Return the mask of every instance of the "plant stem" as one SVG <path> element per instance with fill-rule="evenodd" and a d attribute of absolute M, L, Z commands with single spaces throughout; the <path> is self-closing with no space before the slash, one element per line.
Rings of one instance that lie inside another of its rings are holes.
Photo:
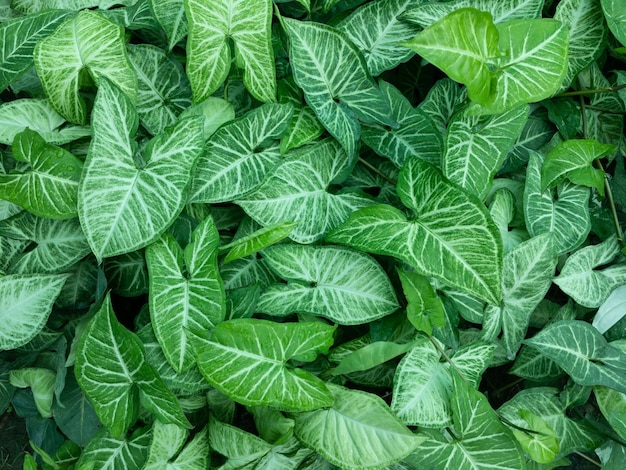
<path fill-rule="evenodd" d="M 602 468 L 602 464 L 600 463 L 580 452 L 577 451 L 573 453 L 577 454 L 580 457 L 599 467 L 600 468 Z"/>
<path fill-rule="evenodd" d="M 398 182 L 396 181 L 380 171 L 380 170 L 359 156 L 358 161 L 373 172 L 380 176 L 380 177 L 384 179 L 391 184 L 395 186 Z"/>
<path fill-rule="evenodd" d="M 515 386 L 524 381 L 524 378 L 520 377 L 511 382 L 491 392 L 492 394 L 497 396 L 498 395 L 504 391 Z"/>
<path fill-rule="evenodd" d="M 592 110 L 598 111 L 602 113 L 611 114 L 622 115 L 626 115 L 626 111 L 619 110 L 610 110 L 606 109 L 596 106 L 590 105 L 586 105 L 586 108 Z"/>
<path fill-rule="evenodd" d="M 583 90 L 567 92 L 562 93 L 554 96 L 556 97 L 554 98 L 573 96 L 591 95 L 595 94 L 616 92 L 622 89 L 626 88 L 626 84 L 621 84 L 623 85 L 618 85 L 606 88 L 602 88 L 590 90 Z"/>
<path fill-rule="evenodd" d="M 431 342 L 439 352 L 444 358 L 451 366 L 464 381 L 467 382 L 467 380 L 465 377 L 445 351 L 439 344 L 437 340 L 433 336 L 429 335 L 429 338 Z"/>

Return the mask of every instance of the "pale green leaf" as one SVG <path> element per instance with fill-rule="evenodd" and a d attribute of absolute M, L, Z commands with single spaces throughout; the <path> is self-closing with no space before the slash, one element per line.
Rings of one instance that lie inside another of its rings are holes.
<path fill-rule="evenodd" d="M 342 145 L 350 158 L 355 154 L 361 130 L 360 121 L 364 123 L 395 126 L 389 106 L 369 74 L 365 60 L 354 44 L 341 32 L 327 25 L 311 22 L 303 22 L 290 19 L 283 19 L 290 40 L 289 55 L 296 83 L 302 88 L 307 102 L 315 112 L 321 123 Z"/>
<path fill-rule="evenodd" d="M 128 97 L 107 81 L 102 79 L 93 109 L 94 134 L 80 183 L 78 207 L 81 224 L 94 253 L 98 259 L 129 252 L 145 246 L 157 238 L 173 221 L 181 211 L 186 201 L 186 189 L 189 183 L 193 166 L 203 147 L 202 130 L 202 119 L 195 117 L 184 118 L 166 132 L 155 137 L 149 142 L 141 155 L 136 155 L 136 145 L 132 138 L 137 129 L 137 114 Z M 111 185 L 111 178 L 115 178 L 115 185 Z"/>
<path fill-rule="evenodd" d="M 400 173 L 397 190 L 404 204 L 415 210 L 418 216 L 411 219 L 394 207 L 382 205 L 362 209 L 351 215 L 349 219 L 327 237 L 328 241 L 346 244 L 368 252 L 394 256 L 407 262 L 423 275 L 436 278 L 449 286 L 465 291 L 497 305 L 501 297 L 501 267 L 502 247 L 499 232 L 482 203 L 476 197 L 466 193 L 449 182 L 433 167 L 417 158 L 409 159 Z"/>
<path fill-rule="evenodd" d="M 210 342 L 203 342 L 198 354 L 198 364 L 202 373 L 210 384 L 237 402 L 252 406 L 272 406 L 282 409 L 304 411 L 332 405 L 332 396 L 322 381 L 309 372 L 299 368 L 288 367 L 287 361 L 293 358 L 310 361 L 320 353 L 327 352 L 333 341 L 333 333 L 336 327 L 316 322 L 285 323 L 281 324 L 255 319 L 239 319 L 220 323 L 213 331 Z"/>
<path fill-rule="evenodd" d="M 52 309 L 55 300 L 68 276 L 60 274 L 49 275 L 39 274 L 16 275 L 0 276 L 0 334 L 0 350 L 11 350 L 26 344 L 37 335 L 44 326 Z"/>
<path fill-rule="evenodd" d="M 67 15 L 65 11 L 53 10 L 1 22 L 0 31 L 0 91 L 4 90 L 10 84 L 29 70 L 33 64 L 33 53 L 36 43 L 50 34 Z"/>
<path fill-rule="evenodd" d="M 280 146 L 280 150 L 282 154 L 286 154 L 289 150 L 300 147 L 308 143 L 313 141 L 322 135 L 325 129 L 316 116 L 314 111 L 308 106 L 299 104 L 294 104 L 294 115 L 287 131 L 281 139 Z"/>
<path fill-rule="evenodd" d="M 373 202 L 364 196 L 347 192 L 335 194 L 328 192 L 328 187 L 350 169 L 350 162 L 343 150 L 336 141 L 328 139 L 300 149 L 285 159 L 269 173 L 257 190 L 236 201 L 253 219 L 264 226 L 293 221 L 298 223 L 289 236 L 292 240 L 302 243 L 311 243 L 322 238 L 332 229 L 344 222 L 353 211 L 369 205 Z"/>
<path fill-rule="evenodd" d="M 209 443 L 208 426 L 196 434 L 190 442 L 186 444 L 189 431 L 174 424 L 162 424 L 156 420 L 152 429 L 152 439 L 148 454 L 148 458 L 142 470 L 204 470 L 208 468 L 210 460 L 209 453 Z"/>
<path fill-rule="evenodd" d="M 86 106 L 79 94 L 81 71 L 86 68 L 97 84 L 105 77 L 114 84 L 134 102 L 137 91 L 137 80 L 126 53 L 123 28 L 113 23 L 98 13 L 90 10 L 84 10 L 60 25 L 53 33 L 37 44 L 34 53 L 35 65 L 45 91 L 52 105 L 64 118 L 73 123 L 82 124 L 86 123 Z"/>
<path fill-rule="evenodd" d="M 244 195 L 257 188 L 270 169 L 276 165 L 281 159 L 278 140 L 286 131 L 293 114 L 293 106 L 289 104 L 266 104 L 247 113 L 244 117 L 223 126 L 215 132 L 209 141 L 204 152 L 199 158 L 194 172 L 190 196 L 190 202 L 222 202 L 231 201 Z"/>
<path fill-rule="evenodd" d="M 161 133 L 165 128 L 175 124 L 178 116 L 182 111 L 191 105 L 191 90 L 188 80 L 180 63 L 160 49 L 150 45 L 142 44 L 128 46 L 128 54 L 131 64 L 137 75 L 137 111 L 141 123 L 147 131 L 154 135 Z"/>
<path fill-rule="evenodd" d="M 208 430 L 210 435 L 210 443 L 211 449 L 228 458 L 227 462 L 221 467 L 223 470 L 247 468 L 252 464 L 268 453 L 271 449 L 272 445 L 255 435 L 211 417 L 209 420 Z"/>
<path fill-rule="evenodd" d="M 554 190 L 541 191 L 541 173 L 542 159 L 541 155 L 532 151 L 527 169 L 524 196 L 524 208 L 527 230 L 533 237 L 543 233 L 552 233 L 556 254 L 561 255 L 577 248 L 586 238 L 591 228 L 588 203 L 590 190 L 585 187 L 565 182 Z"/>
<path fill-rule="evenodd" d="M 222 261 L 223 265 L 234 260 L 248 256 L 276 243 L 289 236 L 289 235 L 297 223 L 287 222 L 282 223 L 262 228 L 249 235 L 238 238 L 232 242 L 219 248 L 220 252 L 228 252 Z"/>
<path fill-rule="evenodd" d="M 266 407 L 247 407 L 247 411 L 251 413 L 254 419 L 255 425 L 261 438 L 268 442 L 275 444 L 283 443 L 290 439 L 293 433 L 294 421 L 293 419 L 285 417 L 282 412 L 272 408 Z"/>
<path fill-rule="evenodd" d="M 60 145 L 80 138 L 89 136 L 91 132 L 89 127 L 69 125 L 63 126 L 66 122 L 64 118 L 55 111 L 47 99 L 19 99 L 0 105 L 0 143 L 11 145 L 16 135 L 28 128 L 36 132 L 49 143 Z"/>
<path fill-rule="evenodd" d="M 24 274 L 35 273 L 42 274 L 57 273 L 73 265 L 90 252 L 89 246 L 77 219 L 63 220 L 45 219 L 33 216 L 25 211 L 12 218 L 0 222 L 0 236 L 5 236 L 13 239 L 37 244 L 33 249 L 24 252 L 12 259 L 12 265 L 7 272 Z"/>
<path fill-rule="evenodd" d="M 568 53 L 568 69 L 563 81 L 563 90 L 567 89 L 579 73 L 598 58 L 606 46 L 607 38 L 607 30 L 602 9 L 599 0 L 561 0 L 558 4 L 553 18 L 559 21 L 569 30 Z"/>
<path fill-rule="evenodd" d="M 159 24 L 165 32 L 168 39 L 168 49 L 171 50 L 188 34 L 188 28 L 187 19 L 185 15 L 185 9 L 184 0 L 149 0 L 150 11 Z"/>
<path fill-rule="evenodd" d="M 244 83 L 249 92 L 260 101 L 267 102 L 275 101 L 276 87 L 275 69 L 271 38 L 272 4 L 271 0 L 216 0 L 209 3 L 198 0 L 185 0 L 185 7 L 189 28 L 187 44 L 187 71 L 193 92 L 194 102 L 202 101 L 214 93 L 225 80 L 228 75 L 231 65 L 230 40 L 235 44 L 235 64 L 244 70 Z"/>
<path fill-rule="evenodd" d="M 626 394 L 617 391 L 605 386 L 598 385 L 593 387 L 594 394 L 600 410 L 603 415 L 611 426 L 619 435 L 622 439 L 626 439 Z M 621 340 L 609 343 L 623 352 L 626 352 L 626 346 L 624 340 Z"/>
<path fill-rule="evenodd" d="M 380 75 L 383 71 L 392 69 L 401 63 L 410 59 L 413 53 L 399 44 L 414 37 L 419 28 L 409 23 L 401 21 L 400 17 L 407 8 L 415 4 L 415 0 L 376 0 L 357 9 L 337 25 L 337 29 L 345 33 L 350 40 L 358 47 L 366 61 L 369 72 L 373 76 Z"/>
<path fill-rule="evenodd" d="M 51 9 L 58 9 L 77 10 L 96 7 L 103 9 L 107 9 L 117 5 L 131 5 L 138 2 L 135 0 L 12 0 L 12 7 L 24 14 L 28 15 Z"/>
<path fill-rule="evenodd" d="M 194 104 L 184 110 L 179 117 L 181 118 L 192 116 L 200 116 L 204 117 L 203 137 L 205 141 L 209 139 L 219 127 L 235 118 L 235 111 L 233 105 L 229 102 L 223 99 L 214 97 L 210 97 L 199 103 Z"/>
<path fill-rule="evenodd" d="M 171 235 L 165 234 L 146 248 L 146 259 L 149 272 L 150 290 L 149 303 L 153 329 L 167 359 L 174 369 L 180 373 L 189 370 L 195 363 L 195 354 L 189 336 L 206 332 L 224 319 L 226 311 L 224 288 L 217 266 L 217 248 L 219 241 L 219 235 L 210 215 L 193 231 L 191 243 L 186 246 L 184 254 L 182 249 Z"/>
<path fill-rule="evenodd" d="M 296 415 L 294 433 L 306 446 L 314 450 L 333 464 L 348 470 L 356 470 L 381 468 L 402 460 L 419 446 L 424 439 L 415 435 L 399 421 L 382 399 L 375 395 L 355 390 L 351 390 L 332 384 L 327 384 L 334 397 L 332 407 Z"/>
<path fill-rule="evenodd" d="M 150 432 L 140 429 L 127 438 L 122 437 L 116 438 L 112 436 L 103 429 L 100 433 L 95 436 L 83 450 L 76 466 L 81 469 L 116 470 L 122 469 L 127 470 L 141 470 L 146 462 L 151 436 Z"/>
<path fill-rule="evenodd" d="M 497 170 L 501 167 L 508 152 L 521 133 L 528 118 L 528 106 L 522 104 L 503 113 L 490 116 L 466 116 L 463 109 L 452 118 L 448 125 L 448 130 L 445 141 L 445 152 L 443 156 L 443 174 L 452 182 L 457 184 L 482 200 L 487 196 L 491 187 L 491 183 Z"/>
<path fill-rule="evenodd" d="M 367 323 L 391 314 L 399 307 L 391 282 L 378 263 L 367 255 L 343 247 L 329 246 L 308 246 L 284 244 L 266 248 L 262 253 L 271 269 L 288 282 L 271 285 L 263 291 L 257 307 L 257 311 L 273 315 L 283 316 L 295 312 L 301 312 L 324 316 L 336 323 L 346 325 Z"/>
<path fill-rule="evenodd" d="M 581 305 L 592 308 L 596 308 L 603 304 L 613 290 L 618 286 L 626 283 L 626 263 L 614 264 L 603 269 L 595 269 L 599 266 L 610 263 L 620 252 L 620 245 L 614 235 L 600 244 L 584 247 L 572 254 L 566 261 L 558 277 L 553 280 L 564 292 Z"/>
<path fill-rule="evenodd" d="M 435 121 L 422 110 L 413 108 L 409 102 L 397 88 L 380 79 L 379 86 L 391 109 L 393 118 L 398 122 L 398 129 L 378 126 L 362 126 L 362 140 L 378 154 L 388 158 L 400 169 L 408 159 L 415 155 L 436 166 L 440 165 L 443 152 L 443 142 Z"/>
<path fill-rule="evenodd" d="M 341 359 L 338 365 L 331 370 L 333 375 L 347 375 L 356 372 L 366 371 L 382 365 L 398 356 L 406 353 L 414 347 L 415 343 L 412 342 L 401 344 L 389 341 L 375 341 L 353 351 Z M 335 360 L 337 356 L 328 359 Z"/>
<path fill-rule="evenodd" d="M 489 207 L 490 215 L 498 227 L 502 238 L 503 246 L 503 251 L 505 255 L 525 240 L 529 238 L 528 234 L 524 228 L 510 228 L 514 223 L 513 219 L 516 215 L 516 206 L 517 202 L 516 198 L 510 190 L 505 187 L 503 187 L 494 191 Z"/>
<path fill-rule="evenodd" d="M 48 369 L 36 367 L 30 367 L 10 371 L 10 382 L 12 386 L 20 388 L 30 388 L 33 394 L 34 400 L 40 415 L 44 418 L 52 418 L 52 405 L 54 397 L 54 386 L 56 378 L 56 373 Z"/>
<path fill-rule="evenodd" d="M 520 409 L 519 412 L 521 418 L 527 423 L 527 427 L 531 432 L 525 432 L 514 428 L 512 431 L 518 441 L 523 448 L 535 462 L 542 464 L 547 464 L 553 462 L 560 449 L 558 437 L 552 428 L 548 425 L 544 419 L 526 410 Z"/>
<path fill-rule="evenodd" d="M 620 0 L 601 0 L 601 6 L 603 11 L 609 28 L 615 37 L 620 41 L 623 46 L 626 46 L 626 5 Z"/>
<path fill-rule="evenodd" d="M 603 334 L 620 321 L 626 314 L 626 285 L 621 285 L 611 292 L 611 293 L 599 308 L 593 319 L 592 325 Z"/>
<path fill-rule="evenodd" d="M 532 338 L 525 340 L 525 343 L 540 351 L 544 355 L 553 360 L 567 372 L 576 383 L 583 385 L 603 385 L 626 394 L 626 373 L 624 369 L 626 365 L 626 354 L 608 344 L 604 338 L 596 329 L 586 322 L 562 320 L 549 325 L 542 330 Z"/>
<path fill-rule="evenodd" d="M 82 162 L 68 151 L 47 143 L 39 134 L 27 128 L 14 136 L 12 151 L 13 158 L 28 164 L 28 170 L 21 173 L 0 174 L 0 196 L 19 205 L 35 215 L 58 219 L 67 219 L 77 216 L 77 201 L 78 183 L 82 170 Z"/>
<path fill-rule="evenodd" d="M 445 328 L 445 311 L 441 299 L 436 292 L 427 278 L 416 273 L 398 268 L 398 273 L 404 294 L 407 300 L 406 314 L 408 319 L 415 328 L 419 331 L 423 331 L 431 336 L 434 327 Z"/>

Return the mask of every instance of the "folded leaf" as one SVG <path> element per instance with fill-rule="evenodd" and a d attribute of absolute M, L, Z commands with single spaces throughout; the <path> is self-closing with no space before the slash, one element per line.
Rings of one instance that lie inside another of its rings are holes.
<path fill-rule="evenodd" d="M 52 371 L 48 369 L 35 367 L 29 367 L 10 371 L 10 382 L 14 387 L 23 388 L 30 388 L 38 411 L 42 418 L 52 418 L 52 405 L 54 397 L 54 386 L 56 378 L 56 374 Z"/>
<path fill-rule="evenodd" d="M 237 259 L 242 258 L 257 252 L 289 236 L 291 232 L 298 223 L 285 222 L 280 224 L 262 228 L 249 235 L 241 237 L 226 245 L 220 247 L 220 252 L 229 250 L 222 262 L 224 264 Z"/>

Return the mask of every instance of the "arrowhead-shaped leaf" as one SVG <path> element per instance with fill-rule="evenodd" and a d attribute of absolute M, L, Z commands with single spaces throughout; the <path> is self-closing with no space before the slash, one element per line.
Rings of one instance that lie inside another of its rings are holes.
<path fill-rule="evenodd" d="M 266 104 L 247 113 L 244 117 L 223 126 L 211 137 L 204 153 L 199 157 L 193 177 L 190 200 L 194 202 L 222 202 L 234 200 L 257 188 L 269 170 L 277 164 L 281 158 L 278 141 L 287 129 L 293 114 L 293 107 L 289 104 Z"/>
<path fill-rule="evenodd" d="M 350 168 L 350 161 L 343 150 L 336 141 L 328 139 L 308 146 L 295 152 L 272 170 L 257 190 L 236 201 L 252 218 L 262 225 L 266 226 L 284 222 L 298 222 L 290 235 L 291 239 L 300 243 L 311 243 L 322 238 L 325 234 L 345 221 L 353 211 L 371 204 L 371 200 L 361 195 L 350 193 L 331 194 L 327 188 Z"/>
<path fill-rule="evenodd" d="M 154 17 L 164 30 L 168 39 L 168 48 L 170 51 L 188 34 L 188 26 L 187 19 L 185 15 L 185 11 L 184 0 L 149 0 L 150 9 Z"/>
<path fill-rule="evenodd" d="M 501 297 L 501 267 L 502 247 L 499 232 L 482 203 L 474 196 L 469 195 L 446 180 L 437 169 L 416 157 L 407 161 L 400 174 L 397 187 L 398 193 L 404 204 L 416 211 L 417 217 L 409 220 L 404 213 L 391 206 L 381 205 L 362 209 L 353 214 L 344 224 L 329 234 L 328 241 L 350 245 L 364 251 L 394 256 L 407 262 L 423 275 L 437 278 L 449 286 L 468 292 L 494 304 L 498 304 Z"/>
<path fill-rule="evenodd" d="M 151 438 L 151 433 L 140 429 L 127 438 L 121 437 L 117 439 L 103 429 L 87 445 L 83 450 L 76 465 L 79 468 L 97 468 L 103 470 L 113 470 L 121 468 L 129 470 L 139 470 L 143 468 L 148 454 L 148 448 Z"/>
<path fill-rule="evenodd" d="M 290 45 L 290 60 L 296 82 L 304 92 L 308 104 L 312 107 L 321 123 L 342 145 L 351 158 L 356 152 L 356 145 L 360 137 L 360 125 L 359 120 L 365 123 L 395 126 L 389 106 L 369 74 L 365 61 L 356 47 L 344 34 L 329 26 L 312 22 L 303 22 L 285 18 L 283 21 L 289 35 Z M 350 76 L 350 80 L 346 80 L 346 76 Z"/>
<path fill-rule="evenodd" d="M 22 173 L 0 174 L 0 196 L 21 206 L 30 212 L 39 216 L 60 219 L 67 219 L 77 216 L 77 202 L 78 184 L 81 174 L 83 165 L 81 161 L 69 152 L 61 148 L 47 143 L 39 134 L 29 129 L 25 130 L 16 135 L 13 141 L 12 154 L 15 159 L 28 164 L 28 170 Z"/>
<path fill-rule="evenodd" d="M 187 71 L 193 91 L 194 101 L 199 102 L 207 98 L 218 89 L 228 75 L 231 66 L 230 39 L 235 43 L 235 63 L 244 69 L 244 83 L 249 92 L 260 101 L 269 102 L 275 101 L 276 85 L 275 69 L 271 38 L 272 0 L 217 0 L 210 3 L 198 0 L 185 0 L 185 6 L 189 28 L 187 47 Z"/>
<path fill-rule="evenodd" d="M 209 443 L 208 426 L 196 434 L 189 443 L 185 445 L 189 434 L 188 430 L 173 424 L 162 424 L 156 420 L 152 429 L 152 439 L 148 454 L 148 458 L 142 470 L 161 470 L 165 468 L 169 470 L 197 470 L 209 468 Z"/>
<path fill-rule="evenodd" d="M 213 330 L 211 341 L 202 343 L 197 358 L 200 370 L 210 384 L 237 402 L 252 406 L 270 406 L 288 410 L 306 411 L 332 405 L 333 399 L 324 382 L 305 370 L 288 366 L 287 361 L 293 358 L 308 361 L 314 360 L 318 353 L 326 353 L 333 342 L 333 333 L 336 327 L 316 322 L 288 323 L 279 324 L 263 320 L 251 319 L 239 319 L 221 323 Z"/>
<path fill-rule="evenodd" d="M 192 168 L 203 147 L 202 128 L 202 119 L 197 117 L 184 118 L 168 131 L 153 138 L 139 156 L 133 137 L 137 129 L 137 114 L 129 98 L 106 80 L 102 79 L 92 115 L 94 134 L 80 183 L 78 208 L 82 227 L 95 255 L 99 259 L 133 251 L 148 244 L 158 237 L 173 221 L 182 209 L 186 201 L 186 189 L 190 181 Z M 117 184 L 110 184 L 113 174 Z"/>
<path fill-rule="evenodd" d="M 35 65 L 45 91 L 53 107 L 68 121 L 79 124 L 86 124 L 86 104 L 79 95 L 81 71 L 86 68 L 99 86 L 101 78 L 105 77 L 113 83 L 134 102 L 137 91 L 136 77 L 127 57 L 124 38 L 124 29 L 98 13 L 90 10 L 84 10 L 60 25 L 53 33 L 37 44 L 34 53 Z"/>
<path fill-rule="evenodd" d="M 424 439 L 415 435 L 399 421 L 381 398 L 375 395 L 334 385 L 327 384 L 334 397 L 332 407 L 307 413 L 302 413 L 295 416 L 295 435 L 308 447 L 315 450 L 327 460 L 343 469 L 356 470 L 385 467 L 401 460 L 417 448 Z"/>
<path fill-rule="evenodd" d="M 171 235 L 167 233 L 146 248 L 146 259 L 149 271 L 150 289 L 150 313 L 155 334 L 169 363 L 179 373 L 187 371 L 195 362 L 195 354 L 188 336 L 195 333 L 208 331 L 224 319 L 226 308 L 223 284 L 217 268 L 217 250 L 219 235 L 210 215 L 193 231 L 191 243 L 186 246 L 184 255 L 181 247 Z"/>
<path fill-rule="evenodd" d="M 272 315 L 284 316 L 294 312 L 301 312 L 324 316 L 337 323 L 346 325 L 366 323 L 390 314 L 399 308 L 393 288 L 387 276 L 378 263 L 366 255 L 343 247 L 288 245 L 284 244 L 263 249 L 263 256 L 271 268 L 288 283 L 273 284 L 264 290 L 256 310 Z"/>
<path fill-rule="evenodd" d="M 25 274 L 17 275 L 0 276 L 0 323 L 2 327 L 0 331 L 0 351 L 15 349 L 26 344 L 37 335 L 44 326 L 52 309 L 55 300 L 68 276 L 64 275 Z"/>

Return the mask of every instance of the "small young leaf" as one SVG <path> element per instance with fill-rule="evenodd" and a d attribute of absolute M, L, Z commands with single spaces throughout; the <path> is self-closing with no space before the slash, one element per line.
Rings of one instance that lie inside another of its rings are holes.
<path fill-rule="evenodd" d="M 220 252 L 228 252 L 222 261 L 225 264 L 231 261 L 242 258 L 255 253 L 289 236 L 291 232 L 298 223 L 286 222 L 262 228 L 251 234 L 236 240 L 219 248 Z"/>
<path fill-rule="evenodd" d="M 520 416 L 526 423 L 531 433 L 527 433 L 515 428 L 512 430 L 515 437 L 523 448 L 536 463 L 543 464 L 547 464 L 551 463 L 559 452 L 559 440 L 553 429 L 540 417 L 526 410 L 520 409 L 519 412 Z"/>
<path fill-rule="evenodd" d="M 433 327 L 445 327 L 445 312 L 441 300 L 426 277 L 406 270 L 399 269 L 398 273 L 407 302 L 407 317 L 411 323 L 418 331 L 422 331 L 431 336 Z"/>
<path fill-rule="evenodd" d="M 22 369 L 12 370 L 10 374 L 10 382 L 14 387 L 23 388 L 27 387 L 31 388 L 36 405 L 40 415 L 44 418 L 48 418 L 52 417 L 52 405 L 54 397 L 54 386 L 56 378 L 56 374 L 52 370 L 41 368 L 32 367 Z"/>

